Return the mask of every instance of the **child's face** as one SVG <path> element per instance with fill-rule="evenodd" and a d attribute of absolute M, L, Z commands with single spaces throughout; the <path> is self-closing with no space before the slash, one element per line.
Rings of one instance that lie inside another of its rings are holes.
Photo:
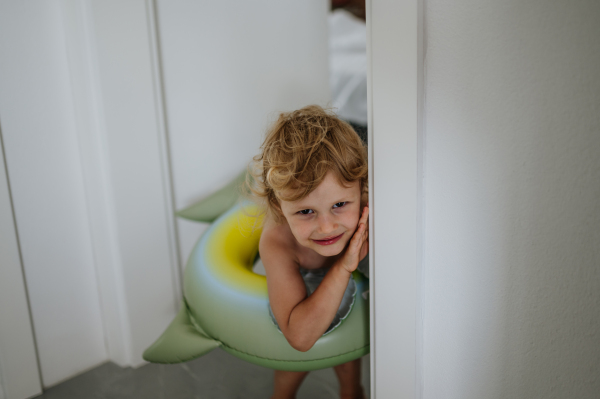
<path fill-rule="evenodd" d="M 295 238 L 303 246 L 311 249 L 323 256 L 334 256 L 341 253 L 353 235 L 357 227 L 361 211 L 361 196 L 360 183 L 356 181 L 351 183 L 347 186 L 340 184 L 334 173 L 329 172 L 315 190 L 303 199 L 295 201 L 280 201 L 281 210 L 288 223 Z"/>

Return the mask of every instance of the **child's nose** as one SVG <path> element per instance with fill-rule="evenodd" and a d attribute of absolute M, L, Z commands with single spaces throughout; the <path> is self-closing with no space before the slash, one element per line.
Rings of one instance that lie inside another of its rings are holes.
<path fill-rule="evenodd" d="M 334 219 L 331 215 L 320 215 L 319 220 L 319 229 L 322 234 L 327 234 L 333 232 L 337 229 L 337 224 Z"/>

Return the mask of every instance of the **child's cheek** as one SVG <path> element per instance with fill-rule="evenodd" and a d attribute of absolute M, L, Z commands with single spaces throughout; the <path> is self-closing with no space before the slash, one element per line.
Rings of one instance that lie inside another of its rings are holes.
<path fill-rule="evenodd" d="M 303 223 L 295 227 L 294 235 L 295 237 L 298 242 L 303 244 L 310 241 L 310 238 L 311 230 L 307 223 Z"/>

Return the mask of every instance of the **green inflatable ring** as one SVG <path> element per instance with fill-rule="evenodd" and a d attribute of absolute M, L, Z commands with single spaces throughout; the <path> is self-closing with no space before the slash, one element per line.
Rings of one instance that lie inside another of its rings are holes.
<path fill-rule="evenodd" d="M 357 288 L 353 307 L 347 318 L 331 332 L 321 337 L 310 350 L 303 352 L 293 349 L 274 324 L 269 314 L 266 277 L 252 272 L 253 262 L 257 255 L 260 230 L 254 228 L 256 220 L 249 216 L 249 211 L 238 204 L 217 219 L 197 243 L 187 263 L 184 278 L 184 300 L 179 314 L 163 334 L 143 355 L 146 360 L 159 363 L 176 363 L 194 359 L 218 347 L 240 358 L 259 365 L 279 370 L 306 371 L 330 367 L 350 361 L 369 353 L 369 303 L 362 295 L 368 288 L 368 280 L 356 271 L 353 275 Z"/>

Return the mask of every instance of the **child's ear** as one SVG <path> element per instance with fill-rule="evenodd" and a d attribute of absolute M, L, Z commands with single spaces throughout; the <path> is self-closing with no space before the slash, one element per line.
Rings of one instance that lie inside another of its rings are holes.
<path fill-rule="evenodd" d="M 361 195 L 361 212 L 363 208 L 368 205 L 368 192 L 363 192 Z"/>

